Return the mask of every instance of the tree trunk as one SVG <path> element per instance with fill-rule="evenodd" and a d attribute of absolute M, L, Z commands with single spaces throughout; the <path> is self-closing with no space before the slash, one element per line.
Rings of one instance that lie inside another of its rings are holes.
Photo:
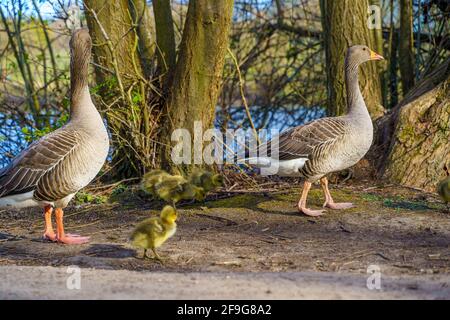
<path fill-rule="evenodd" d="M 174 27 L 172 15 L 172 11 L 169 0 L 154 0 L 152 1 L 155 20 L 157 47 L 158 67 L 161 73 L 165 74 L 174 68 L 176 61 L 176 49 Z M 166 78 L 170 81 L 170 76 Z"/>
<path fill-rule="evenodd" d="M 440 66 L 432 73 L 417 84 L 391 113 L 380 119 L 376 124 L 376 137 L 371 154 L 377 154 L 376 164 L 380 175 L 391 182 L 422 189 L 428 191 L 434 191 L 438 182 L 450 173 L 450 96 L 449 92 L 450 72 L 450 58 Z"/>
<path fill-rule="evenodd" d="M 399 62 L 402 86 L 403 96 L 405 96 L 408 92 L 414 85 L 414 80 L 415 75 L 414 68 L 414 50 L 413 27 L 413 23 L 412 0 L 400 0 L 400 25 L 399 58 L 400 56 Z"/>
<path fill-rule="evenodd" d="M 368 14 L 368 0 L 341 0 L 337 1 L 321 0 L 320 3 L 322 15 L 322 21 L 327 69 L 328 107 L 328 114 L 332 116 L 340 115 L 346 112 L 347 107 L 345 93 L 344 68 L 344 58 L 347 50 L 351 45 L 364 44 L 371 48 L 375 48 L 374 38 L 367 26 Z M 384 109 L 382 105 L 381 89 L 380 78 L 377 72 L 377 67 L 375 63 L 366 63 L 361 67 L 360 74 L 360 84 L 367 106 L 372 118 L 375 119 L 383 115 Z"/>
<path fill-rule="evenodd" d="M 193 144 L 194 121 L 201 121 L 201 128 L 205 130 L 212 127 L 214 119 L 216 102 L 221 83 L 222 71 L 228 43 L 228 34 L 230 30 L 233 4 L 233 0 L 219 0 L 215 1 L 195 0 L 190 1 L 177 61 L 170 2 L 166 0 L 153 1 L 155 17 L 155 25 L 158 49 L 152 51 L 148 18 L 145 13 L 147 8 L 144 0 L 119 0 L 115 1 L 85 0 L 88 25 L 95 45 L 93 50 L 96 65 L 97 90 L 101 97 L 101 102 L 106 112 L 109 128 L 112 134 L 113 157 L 112 162 L 116 177 L 138 176 L 148 169 L 160 166 L 161 162 L 171 171 L 188 168 L 175 165 L 171 158 L 172 132 L 179 128 L 187 128 L 191 134 Z M 156 71 L 154 60 L 153 52 L 158 54 L 158 67 Z"/>
<path fill-rule="evenodd" d="M 201 121 L 200 127 L 203 131 L 213 126 L 215 110 L 221 82 L 225 56 L 227 51 L 233 6 L 233 0 L 190 0 L 177 63 L 174 72 L 166 105 L 167 117 L 166 126 L 162 138 L 167 140 L 162 156 L 165 167 L 175 171 L 184 172 L 188 171 L 188 166 L 175 164 L 171 158 L 172 147 L 175 143 L 170 140 L 173 130 L 183 128 L 188 130 L 191 135 L 191 145 L 193 145 L 194 135 L 194 122 Z"/>
<path fill-rule="evenodd" d="M 96 74 L 97 90 L 101 98 L 97 102 L 97 106 L 105 111 L 112 139 L 113 152 L 112 163 L 116 177 L 124 178 L 138 175 L 153 164 L 154 144 L 153 140 L 156 130 L 156 126 L 147 105 L 148 87 L 141 61 L 149 61 L 149 57 L 144 56 L 143 50 L 138 56 L 139 40 L 139 34 L 134 26 L 132 18 L 132 13 L 137 16 L 135 9 L 140 7 L 141 13 L 143 8 L 135 1 L 121 0 L 113 1 L 85 0 L 86 15 L 91 37 L 94 43 L 93 50 Z M 133 10 L 128 6 L 133 3 Z"/>
<path fill-rule="evenodd" d="M 133 22 L 131 17 L 127 0 L 108 1 L 108 2 L 97 0 L 84 0 L 87 16 L 88 25 L 93 42 L 95 44 L 93 53 L 95 62 L 104 68 L 95 68 L 97 81 L 101 83 L 111 79 L 111 76 L 118 77 L 125 89 L 136 80 L 137 76 L 133 72 L 137 60 L 138 71 L 142 72 L 136 50 L 133 50 L 135 43 L 135 32 L 129 32 Z M 110 49 L 108 42 L 113 46 L 113 50 Z M 115 74 L 116 68 L 119 74 Z"/>
<path fill-rule="evenodd" d="M 394 0 L 390 0 L 390 29 L 388 42 L 389 54 L 387 58 L 389 66 L 389 70 L 387 73 L 387 82 L 389 89 L 389 104 L 387 105 L 389 109 L 393 108 L 397 105 L 398 101 L 398 81 L 397 77 L 398 63 L 398 33 L 395 29 L 394 22 Z"/>
<path fill-rule="evenodd" d="M 133 20 L 134 23 L 137 27 L 137 32 L 139 40 L 139 51 L 144 74 L 146 79 L 150 79 L 154 73 L 153 66 L 153 59 L 155 48 L 152 38 L 152 31 L 154 31 L 151 23 L 151 19 L 150 12 L 145 0 L 129 0 L 129 5 Z"/>
<path fill-rule="evenodd" d="M 377 63 L 375 67 L 377 72 L 379 76 L 381 89 L 381 105 L 386 108 L 388 105 L 387 97 L 388 95 L 388 90 L 386 78 L 386 74 L 387 74 L 386 70 L 387 64 L 385 63 Z M 372 35 L 371 43 L 373 43 L 373 50 L 386 58 L 386 53 L 384 52 L 383 43 L 383 35 L 382 24 L 380 20 L 380 22 L 379 28 L 373 28 L 371 31 L 371 37 Z M 382 5 L 381 0 L 369 0 L 370 5 L 376 6 L 379 8 L 380 18 L 384 16 L 384 12 L 382 12 Z"/>
<path fill-rule="evenodd" d="M 371 43 L 373 43 L 373 50 L 382 55 L 383 55 L 383 33 L 381 21 L 380 20 L 380 24 L 379 28 L 374 28 L 370 30 L 372 38 Z M 380 15 L 379 19 L 383 17 L 382 6 L 381 0 L 369 0 L 369 4 L 373 6 L 377 6 L 380 10 Z M 381 64 L 377 64 L 378 69 L 382 70 L 383 69 Z"/>

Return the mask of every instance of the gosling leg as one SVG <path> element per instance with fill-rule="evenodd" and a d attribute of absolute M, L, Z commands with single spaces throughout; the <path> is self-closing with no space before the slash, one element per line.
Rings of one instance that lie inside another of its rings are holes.
<path fill-rule="evenodd" d="M 158 260 L 161 264 L 164 264 L 164 262 L 160 255 L 157 253 L 155 248 L 152 248 L 152 250 L 154 254 L 154 259 Z"/>

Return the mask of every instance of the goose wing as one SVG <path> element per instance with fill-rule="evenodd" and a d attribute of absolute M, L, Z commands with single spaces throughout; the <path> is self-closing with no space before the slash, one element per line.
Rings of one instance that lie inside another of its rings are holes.
<path fill-rule="evenodd" d="M 6 196 L 24 193 L 39 189 L 39 196 L 40 200 L 45 200 L 52 201 L 63 198 L 71 193 L 66 194 L 67 190 L 56 189 L 55 184 L 50 183 L 50 179 L 60 178 L 59 187 L 64 184 L 64 177 L 61 177 L 61 172 L 69 165 L 73 162 L 72 155 L 79 146 L 81 140 L 79 135 L 75 130 L 59 129 L 33 143 L 19 154 L 9 165 L 0 171 L 0 198 Z"/>
<path fill-rule="evenodd" d="M 293 128 L 281 134 L 278 138 L 278 148 L 279 152 L 278 156 L 279 160 L 288 160 L 302 158 L 311 158 L 326 146 L 331 145 L 346 135 L 348 131 L 348 124 L 343 118 L 322 118 L 308 123 L 304 125 Z M 273 140 L 267 143 L 268 156 L 275 156 L 271 149 L 271 145 L 273 145 Z"/>

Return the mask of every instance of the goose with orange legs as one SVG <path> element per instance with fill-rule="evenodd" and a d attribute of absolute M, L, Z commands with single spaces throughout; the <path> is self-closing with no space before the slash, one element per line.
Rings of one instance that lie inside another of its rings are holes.
<path fill-rule="evenodd" d="M 346 84 L 348 113 L 342 116 L 322 118 L 293 128 L 279 135 L 276 140 L 270 141 L 251 154 L 256 154 L 256 157 L 243 159 L 237 162 L 248 162 L 257 167 L 271 167 L 279 176 L 292 176 L 305 178 L 303 189 L 298 205 L 298 209 L 301 213 L 311 216 L 318 216 L 324 213 L 324 210 L 314 210 L 307 208 L 307 197 L 313 182 L 320 180 L 325 196 L 324 207 L 336 210 L 351 208 L 353 203 L 336 203 L 331 196 L 328 186 L 327 174 L 349 168 L 358 162 L 368 151 L 371 145 L 373 137 L 373 125 L 358 84 L 358 70 L 360 65 L 370 60 L 380 60 L 384 58 L 363 45 L 355 45 L 348 49 L 345 59 L 345 80 Z M 258 151 L 267 150 L 267 155 L 261 156 Z"/>
<path fill-rule="evenodd" d="M 0 170 L 0 208 L 20 208 L 38 206 L 44 208 L 45 228 L 43 237 L 51 241 L 67 244 L 82 244 L 88 242 L 90 238 L 65 233 L 63 219 L 63 210 L 78 191 L 90 183 L 101 169 L 106 159 L 109 148 L 109 138 L 102 118 L 92 102 L 88 86 L 88 70 L 91 54 L 92 43 L 87 29 L 78 29 L 73 34 L 70 41 L 71 60 L 70 71 L 71 79 L 70 118 L 67 124 L 36 141 L 24 150 L 7 166 Z M 52 218 L 53 210 L 56 218 L 56 232 L 53 228 Z"/>

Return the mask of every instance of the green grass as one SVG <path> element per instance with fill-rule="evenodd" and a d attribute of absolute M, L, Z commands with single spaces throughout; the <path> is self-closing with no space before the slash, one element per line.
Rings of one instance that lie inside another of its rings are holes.
<path fill-rule="evenodd" d="M 107 202 L 108 201 L 108 197 L 106 196 L 102 196 L 94 195 L 90 193 L 82 192 L 83 191 L 76 193 L 74 200 L 76 205 L 87 204 L 102 204 Z"/>
<path fill-rule="evenodd" d="M 383 195 L 369 194 L 363 194 L 362 199 L 368 202 L 379 202 L 382 206 L 393 209 L 398 210 L 404 210 L 417 211 L 438 209 L 441 207 L 439 205 L 435 205 L 424 201 L 416 200 L 409 200 L 402 196 L 386 197 L 381 196 Z"/>

